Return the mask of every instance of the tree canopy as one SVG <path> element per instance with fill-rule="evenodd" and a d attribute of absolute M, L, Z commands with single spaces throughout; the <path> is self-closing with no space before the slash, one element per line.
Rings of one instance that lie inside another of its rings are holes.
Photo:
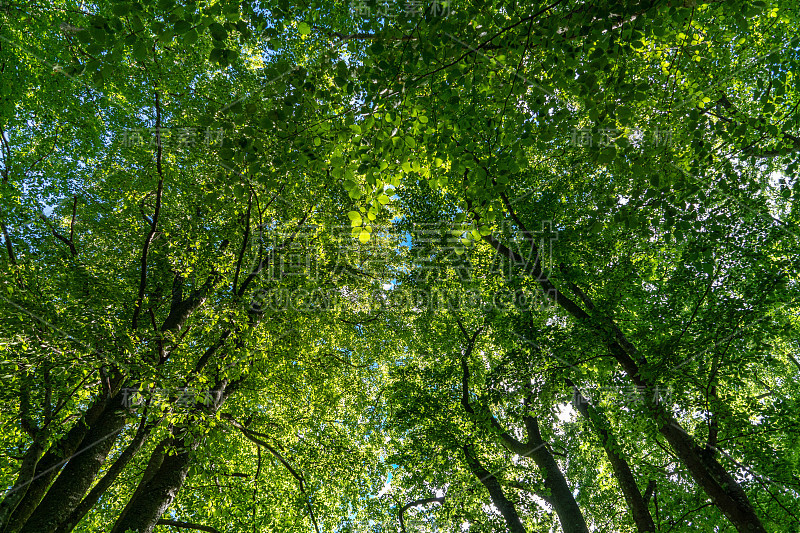
<path fill-rule="evenodd" d="M 0 378 L 0 533 L 335 532 L 800 532 L 800 113 L 800 14 L 794 1 L 414 1 L 303 2 L 10 0 L 0 4 Z"/>

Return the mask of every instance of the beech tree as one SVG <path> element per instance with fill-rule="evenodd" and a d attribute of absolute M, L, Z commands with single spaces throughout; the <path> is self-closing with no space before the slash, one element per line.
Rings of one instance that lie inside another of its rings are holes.
<path fill-rule="evenodd" d="M 797 8 L 790 2 L 444 2 L 262 3 L 146 1 L 9 2 L 0 6 L 2 287 L 0 291 L 2 532 L 305 531 L 799 531 L 798 480 L 798 217 Z"/>

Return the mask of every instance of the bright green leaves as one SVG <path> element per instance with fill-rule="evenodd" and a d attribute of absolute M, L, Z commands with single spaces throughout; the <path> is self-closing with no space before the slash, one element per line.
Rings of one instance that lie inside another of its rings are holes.
<path fill-rule="evenodd" d="M 699 99 L 698 98 L 696 106 L 702 109 L 705 108 L 708 103 L 711 102 L 711 98 L 707 96 L 702 95 L 702 93 L 698 95 Z"/>
<path fill-rule="evenodd" d="M 360 226 L 362 223 L 362 219 L 361 214 L 357 211 L 351 211 L 347 213 L 350 220 L 352 226 Z"/>
<path fill-rule="evenodd" d="M 362 243 L 368 242 L 373 229 L 367 222 L 363 220 L 362 213 L 365 213 L 368 220 L 373 222 L 376 218 L 375 211 L 371 207 L 369 211 L 362 207 L 360 211 L 351 211 L 347 214 L 352 226 L 352 235 L 358 239 Z"/>
<path fill-rule="evenodd" d="M 356 182 L 351 179 L 345 179 L 343 183 L 344 189 L 349 193 L 351 198 L 356 199 L 361 197 L 360 187 Z"/>
<path fill-rule="evenodd" d="M 773 281 L 790 270 L 795 245 L 737 201 L 793 216 L 790 179 L 778 187 L 756 186 L 737 151 L 758 141 L 768 148 L 790 145 L 797 126 L 789 115 L 796 99 L 791 53 L 758 59 L 772 37 L 737 33 L 730 15 L 713 6 L 677 7 L 616 21 L 611 17 L 558 5 L 534 22 L 527 47 L 528 24 L 513 25 L 542 6 L 473 4 L 447 18 L 423 16 L 406 28 L 401 16 L 381 22 L 317 4 L 300 13 L 286 2 L 273 2 L 267 31 L 249 40 L 243 27 L 264 29 L 265 17 L 236 2 L 204 2 L 199 13 L 175 2 L 109 3 L 121 25 L 81 18 L 84 30 L 63 37 L 95 57 L 81 60 L 87 74 L 129 72 L 131 81 L 108 90 L 142 112 L 129 115 L 99 99 L 75 98 L 65 76 L 33 78 L 7 108 L 21 167 L 32 163 L 55 143 L 14 113 L 31 113 L 35 122 L 66 125 L 103 118 L 102 132 L 153 126 L 152 82 L 163 88 L 162 117 L 169 128 L 198 128 L 196 143 L 164 147 L 167 176 L 162 235 L 153 242 L 147 300 L 157 318 L 166 313 L 175 269 L 185 273 L 194 290 L 211 271 L 225 277 L 205 313 L 184 330 L 190 351 L 157 371 L 181 373 L 193 368 L 190 356 L 220 336 L 222 323 L 246 324 L 230 293 L 249 195 L 253 195 L 251 235 L 241 268 L 259 256 L 255 213 L 291 226 L 313 205 L 309 225 L 349 227 L 338 243 L 322 231 L 295 240 L 300 249 L 318 237 L 328 248 L 309 248 L 321 265 L 335 267 L 340 249 L 370 251 L 346 265 L 361 267 L 360 260 L 384 259 L 403 284 L 462 293 L 476 289 L 491 302 L 496 292 L 536 286 L 516 268 L 495 270 L 498 258 L 485 239 L 490 233 L 519 252 L 527 244 L 504 202 L 505 198 L 543 249 L 581 273 L 553 280 L 567 291 L 572 282 L 594 300 L 598 314 L 616 317 L 653 364 L 689 355 L 739 331 L 726 358 L 753 354 L 737 340 L 757 328 L 736 329 L 742 316 L 769 316 L 757 308 Z M 389 514 L 394 501 L 413 501 L 431 486 L 413 484 L 407 474 L 429 447 L 443 456 L 452 453 L 432 438 L 474 439 L 484 460 L 514 482 L 527 475 L 465 418 L 453 393 L 462 376 L 451 355 L 464 353 L 463 337 L 448 307 L 409 303 L 396 310 L 387 305 L 379 320 L 341 313 L 326 321 L 283 307 L 268 312 L 259 332 L 236 338 L 265 361 L 231 409 L 257 413 L 253 428 L 274 420 L 274 436 L 314 483 L 312 503 L 336 525 L 355 516 Z M 85 144 L 90 128 L 70 131 L 54 163 L 23 178 L 35 184 L 39 171 L 61 187 L 56 196 L 69 198 L 73 190 L 92 190 L 93 198 L 78 206 L 79 260 L 64 264 L 66 247 L 43 225 L 38 234 L 24 233 L 21 198 L 48 195 L 48 188 L 13 191 L 11 241 L 22 247 L 34 242 L 42 257 L 24 259 L 38 269 L 31 280 L 51 301 L 81 306 L 74 322 L 83 339 L 125 339 L 123 327 L 99 334 L 83 324 L 100 317 L 129 317 L 125 310 L 138 285 L 135 266 L 153 207 L 153 145 L 113 152 L 102 139 Z M 488 323 L 473 357 L 472 393 L 482 395 L 496 383 L 495 398 L 506 422 L 520 426 L 522 398 L 511 382 L 564 377 L 551 355 L 578 354 L 583 378 L 601 386 L 620 378 L 597 339 L 553 309 L 521 313 L 493 308 L 458 308 L 458 317 L 470 333 Z M 207 460 L 233 459 L 232 472 L 255 473 L 252 445 L 227 435 L 198 452 L 208 454 L 193 472 L 210 493 L 183 491 L 176 500 L 176 511 L 219 528 L 223 510 L 248 518 L 255 507 L 260 529 L 308 528 L 301 513 L 278 525 L 279 510 L 266 500 L 252 501 L 252 481 L 294 501 L 298 489 L 286 472 L 225 480 L 249 489 L 228 503 L 217 492 Z M 369 441 L 370 458 L 408 451 L 385 497 L 374 497 L 377 476 L 359 472 L 357 486 L 346 493 L 328 465 L 320 466 L 316 437 L 329 429 L 296 423 L 297 406 L 280 394 L 284 388 L 310 409 L 306 420 L 336 420 L 335 447 Z M 553 444 L 565 452 L 566 477 L 586 496 L 580 502 L 594 518 L 606 518 L 619 496 L 609 470 L 577 425 L 559 419 Z M 652 443 L 658 435 L 630 418 L 628 409 L 609 409 L 611 428 L 620 429 L 619 449 L 631 455 L 636 470 L 674 460 Z M 405 223 L 447 221 L 443 236 L 412 252 L 385 240 L 385 227 Z M 419 461 L 419 478 L 463 483 L 458 461 Z M 662 476 L 664 521 L 681 518 L 686 486 Z M 445 281 L 430 282 L 423 271 L 406 270 L 414 253 L 447 262 Z M 56 58 L 63 43 L 47 29 L 19 33 Z M 725 374 L 735 363 L 719 362 L 717 378 L 740 392 L 757 381 Z M 421 315 L 419 347 L 394 342 L 396 330 L 410 330 Z M 479 489 L 459 500 L 480 521 L 485 498 Z M 555 529 L 550 516 L 528 507 L 529 529 Z M 564 230 L 550 250 L 541 229 L 544 218 Z M 271 354 L 300 331 L 312 339 L 275 357 Z M 202 143 L 204 127 L 225 127 L 224 143 Z M 376 32 L 377 37 L 329 42 L 330 32 L 344 34 Z M 390 432 L 387 413 L 407 412 L 402 431 Z M 398 386 L 392 398 L 376 394 L 396 370 Z M 218 69 L 239 62 L 239 50 L 253 66 L 220 75 Z M 476 269 L 472 278 L 455 274 L 453 265 L 468 259 Z M 258 278 L 259 287 L 291 287 L 303 282 Z M 359 419 L 376 405 L 377 426 L 366 432 Z M 572 140 L 573 128 L 588 127 L 591 146 Z M 55 228 L 66 235 L 71 213 L 60 208 Z M 704 385 L 710 367 L 691 363 L 694 380 Z M 708 397 L 689 391 L 680 400 L 700 408 Z M 793 175 L 798 167 L 778 159 L 762 162 Z M 123 503 L 131 484 L 124 481 L 108 501 Z M 656 130 L 673 132 L 672 146 L 653 142 Z M 126 358 L 157 343 L 128 342 Z M 710 275 L 729 269 L 702 302 Z M 722 155 L 723 176 L 713 174 L 707 160 Z M 535 335 L 549 354 L 537 354 L 525 340 Z M 68 281 L 77 267 L 91 269 L 91 278 Z M 729 433 L 753 435 L 751 424 L 737 426 L 734 419 Z M 767 272 L 780 253 L 788 257 L 780 272 Z M 621 515 L 607 526 L 615 531 L 631 527 Z M 717 104 L 724 87 L 736 111 Z M 628 145 L 623 138 L 639 128 L 643 136 Z M 327 288 L 327 281 L 303 285 L 310 292 Z M 376 289 L 382 286 L 365 276 L 352 276 Z M 471 48 L 502 32 L 478 53 Z M 703 436 L 703 413 L 692 429 Z M 698 520 L 714 516 L 705 508 L 698 511 Z M 300 512 L 307 513 L 308 501 L 297 499 Z M 118 58 L 105 53 L 120 42 Z M 236 245 L 219 250 L 223 237 Z M 675 164 L 691 175 L 675 176 Z M 358 342 L 344 346 L 355 330 Z M 101 163 L 78 167 L 75 160 Z M 304 358 L 310 349 L 321 361 Z"/>

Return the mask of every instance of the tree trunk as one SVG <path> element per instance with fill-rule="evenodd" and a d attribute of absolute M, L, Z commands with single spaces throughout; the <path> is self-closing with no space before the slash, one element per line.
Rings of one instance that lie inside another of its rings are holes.
<path fill-rule="evenodd" d="M 109 401 L 103 413 L 87 432 L 81 444 L 81 448 L 68 462 L 22 529 L 19 533 L 53 533 L 58 525 L 63 522 L 78 505 L 93 483 L 118 437 L 124 428 L 127 416 L 127 410 L 123 405 L 119 394 Z"/>
<path fill-rule="evenodd" d="M 529 457 L 534 460 L 543 477 L 545 486 L 550 492 L 550 502 L 558 516 L 564 533 L 588 533 L 588 528 L 581 511 L 557 463 L 547 448 L 541 436 L 537 419 L 529 415 L 525 417 L 525 422 L 528 438 L 526 443 L 520 442 L 505 430 L 487 407 L 479 404 L 480 413 L 476 414 L 475 410 L 469 402 L 469 367 L 466 359 L 472 351 L 478 332 L 471 339 L 467 336 L 469 341 L 468 348 L 461 361 L 462 371 L 462 395 L 461 402 L 464 409 L 474 417 L 488 421 L 499 437 L 502 443 L 511 451 L 523 457 Z"/>
<path fill-rule="evenodd" d="M 123 533 L 129 529 L 143 533 L 151 533 L 156 526 L 158 521 L 176 497 L 186 478 L 195 449 L 201 442 L 196 439 L 186 447 L 183 438 L 189 428 L 183 427 L 167 442 L 162 442 L 151 457 L 151 460 L 135 492 L 112 528 L 111 533 Z M 211 415 L 221 408 L 227 398 L 237 386 L 241 384 L 241 380 L 229 384 L 227 380 L 221 380 L 213 389 L 219 396 L 218 400 L 209 407 L 198 405 L 194 409 L 199 412 L 203 410 Z M 176 445 L 182 448 L 170 454 L 168 448 Z"/>
<path fill-rule="evenodd" d="M 716 458 L 696 443 L 692 437 L 687 434 L 672 416 L 667 414 L 662 407 L 659 418 L 666 421 L 660 424 L 659 430 L 686 465 L 695 481 L 702 487 L 716 505 L 740 533 L 766 533 L 766 530 L 757 516 L 746 494 L 741 486 L 719 462 Z"/>
<path fill-rule="evenodd" d="M 586 418 L 589 424 L 596 433 L 612 467 L 615 476 L 629 508 L 631 512 L 638 531 L 642 533 L 652 533 L 656 531 L 655 525 L 646 503 L 640 491 L 630 468 L 627 462 L 622 455 L 615 437 L 607 428 L 608 424 L 599 409 L 591 404 L 575 386 L 575 406 L 579 413 Z"/>
<path fill-rule="evenodd" d="M 589 531 L 581 511 L 572 493 L 560 468 L 541 437 L 538 420 L 530 416 L 526 416 L 525 423 L 528 435 L 527 451 L 524 455 L 532 458 L 543 475 L 545 487 L 549 490 L 551 503 L 559 519 L 564 533 L 588 533 Z"/>
<path fill-rule="evenodd" d="M 485 487 L 489 493 L 494 506 L 498 509 L 505 520 L 509 530 L 513 533 L 527 533 L 514 506 L 506 497 L 499 482 L 493 474 L 484 469 L 476 457 L 472 455 L 468 447 L 464 446 L 463 448 L 467 463 L 471 471 Z"/>
<path fill-rule="evenodd" d="M 55 533 L 70 533 L 109 488 L 119 476 L 125 467 L 143 445 L 151 428 L 150 427 L 142 426 L 133 439 L 104 475 L 81 502 L 57 528 Z M 141 422 L 145 423 L 144 418 Z"/>
<path fill-rule="evenodd" d="M 571 315 L 580 323 L 595 330 L 633 383 L 641 390 L 648 409 L 659 426 L 659 431 L 666 439 L 687 468 L 695 482 L 706 492 L 713 502 L 740 533 L 767 533 L 743 489 L 711 454 L 704 454 L 702 450 L 665 408 L 650 398 L 647 392 L 655 390 L 655 383 L 645 379 L 640 375 L 638 361 L 645 362 L 644 358 L 610 318 L 594 317 L 558 289 L 542 270 L 536 243 L 530 240 L 535 262 L 525 260 L 491 235 L 483 237 L 497 252 L 523 268 L 536 280 L 547 297 Z M 589 312 L 593 312 L 594 306 L 590 299 L 574 285 L 573 290 L 584 302 Z M 506 205 L 510 215 L 516 217 Z"/>
<path fill-rule="evenodd" d="M 67 434 L 49 448 L 38 462 L 33 480 L 29 484 L 28 489 L 12 514 L 6 529 L 6 533 L 13 533 L 18 531 L 22 528 L 38 506 L 53 481 L 58 475 L 61 467 L 78 449 L 90 428 L 97 420 L 103 412 L 108 401 L 107 395 L 101 394 L 86 412 L 83 419 L 74 424 Z"/>
<path fill-rule="evenodd" d="M 19 475 L 13 487 L 8 491 L 0 504 L 0 533 L 5 531 L 12 514 L 25 496 L 35 475 L 37 465 L 44 451 L 43 446 L 36 438 L 34 442 L 30 445 L 23 458 Z"/>
<path fill-rule="evenodd" d="M 184 482 L 187 475 L 192 453 L 191 449 L 171 454 L 163 454 L 157 470 L 149 480 L 142 480 L 136 493 L 129 501 L 124 510 L 112 528 L 111 533 L 123 533 L 129 529 L 143 533 L 152 533 L 158 521 L 177 495 Z"/>

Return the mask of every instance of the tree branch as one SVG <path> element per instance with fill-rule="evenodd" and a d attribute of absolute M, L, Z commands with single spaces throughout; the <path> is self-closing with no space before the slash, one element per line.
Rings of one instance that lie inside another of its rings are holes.
<path fill-rule="evenodd" d="M 139 288 L 132 319 L 132 330 L 138 329 L 138 320 L 141 310 L 146 288 L 148 255 L 150 246 L 155 236 L 161 210 L 163 190 L 163 180 L 161 131 L 161 116 L 160 97 L 157 90 L 155 96 L 156 124 L 157 145 L 156 152 L 156 158 L 157 172 L 159 176 L 156 195 L 156 201 L 153 218 L 150 224 L 150 229 L 142 247 L 142 252 L 140 261 L 141 269 Z"/>
<path fill-rule="evenodd" d="M 404 512 L 411 507 L 430 504 L 431 503 L 442 503 L 446 500 L 444 496 L 442 497 L 435 497 L 419 499 L 408 503 L 402 507 L 399 511 L 399 520 L 401 528 L 402 533 L 406 533 L 404 517 Z"/>
<path fill-rule="evenodd" d="M 505 520 L 509 530 L 513 533 L 527 533 L 513 504 L 508 500 L 503 491 L 500 483 L 494 475 L 483 467 L 475 455 L 472 454 L 468 446 L 464 445 L 463 449 L 468 466 L 472 472 L 484 486 L 487 490 L 494 505 L 498 509 Z"/>
<path fill-rule="evenodd" d="M 175 527 L 180 528 L 192 529 L 202 531 L 209 533 L 221 533 L 221 531 L 215 528 L 210 526 L 206 526 L 194 523 L 164 519 L 160 519 L 155 523 L 158 525 L 163 525 Z"/>
<path fill-rule="evenodd" d="M 0 145 L 2 148 L 3 163 L 2 176 L 2 180 L 3 184 L 7 184 L 9 180 L 10 160 L 11 153 L 10 151 L 10 147 L 6 138 L 4 129 L 0 127 Z M 6 223 L 3 217 L 2 211 L 0 211 L 0 228 L 2 229 L 3 237 L 9 258 L 10 263 L 15 266 L 17 265 L 17 260 L 13 245 L 10 239 Z"/>
<path fill-rule="evenodd" d="M 42 212 L 39 216 L 40 218 L 49 228 L 54 237 L 55 237 L 64 243 L 69 247 L 71 254 L 74 258 L 77 254 L 76 248 L 72 240 L 72 233 L 73 235 L 72 224 L 70 231 L 70 239 L 57 232 L 54 226 Z M 74 224 L 75 213 L 73 209 L 73 216 L 72 223 Z M 77 197 L 76 200 L 77 203 Z"/>
<path fill-rule="evenodd" d="M 474 47 L 470 47 L 468 51 L 464 53 L 453 61 L 426 73 L 414 79 L 413 84 L 423 79 L 448 68 L 458 63 L 465 58 L 475 53 L 478 53 L 482 49 L 486 48 L 498 37 L 510 30 L 524 23 L 538 18 L 539 16 L 560 4 L 564 0 L 557 0 L 556 2 L 527 17 L 521 19 L 513 24 L 503 28 L 490 38 Z"/>
<path fill-rule="evenodd" d="M 647 500 L 641 494 L 630 467 L 620 451 L 621 449 L 613 433 L 609 430 L 607 420 L 597 407 L 591 404 L 589 400 L 582 395 L 580 391 L 571 380 L 566 379 L 567 384 L 573 388 L 575 400 L 573 404 L 578 412 L 586 419 L 589 425 L 595 432 L 611 464 L 614 475 L 640 533 L 655 533 L 656 528 L 647 506 Z"/>
<path fill-rule="evenodd" d="M 243 257 L 246 250 L 249 239 L 251 228 L 250 219 L 252 204 L 252 200 L 253 196 L 251 191 L 248 200 L 248 207 L 245 215 L 246 219 L 246 226 L 236 266 L 232 289 L 234 294 L 236 294 L 236 289 L 238 282 Z"/>
<path fill-rule="evenodd" d="M 316 533 L 320 533 L 319 527 L 311 504 L 311 500 L 305 488 L 304 477 L 293 468 L 283 456 L 280 452 L 263 440 L 257 437 L 257 433 L 247 428 L 234 419 L 230 414 L 225 413 L 220 416 L 229 422 L 243 433 L 245 437 L 254 443 L 267 449 L 289 472 L 297 481 L 301 492 L 305 497 L 310 517 L 315 529 Z"/>

